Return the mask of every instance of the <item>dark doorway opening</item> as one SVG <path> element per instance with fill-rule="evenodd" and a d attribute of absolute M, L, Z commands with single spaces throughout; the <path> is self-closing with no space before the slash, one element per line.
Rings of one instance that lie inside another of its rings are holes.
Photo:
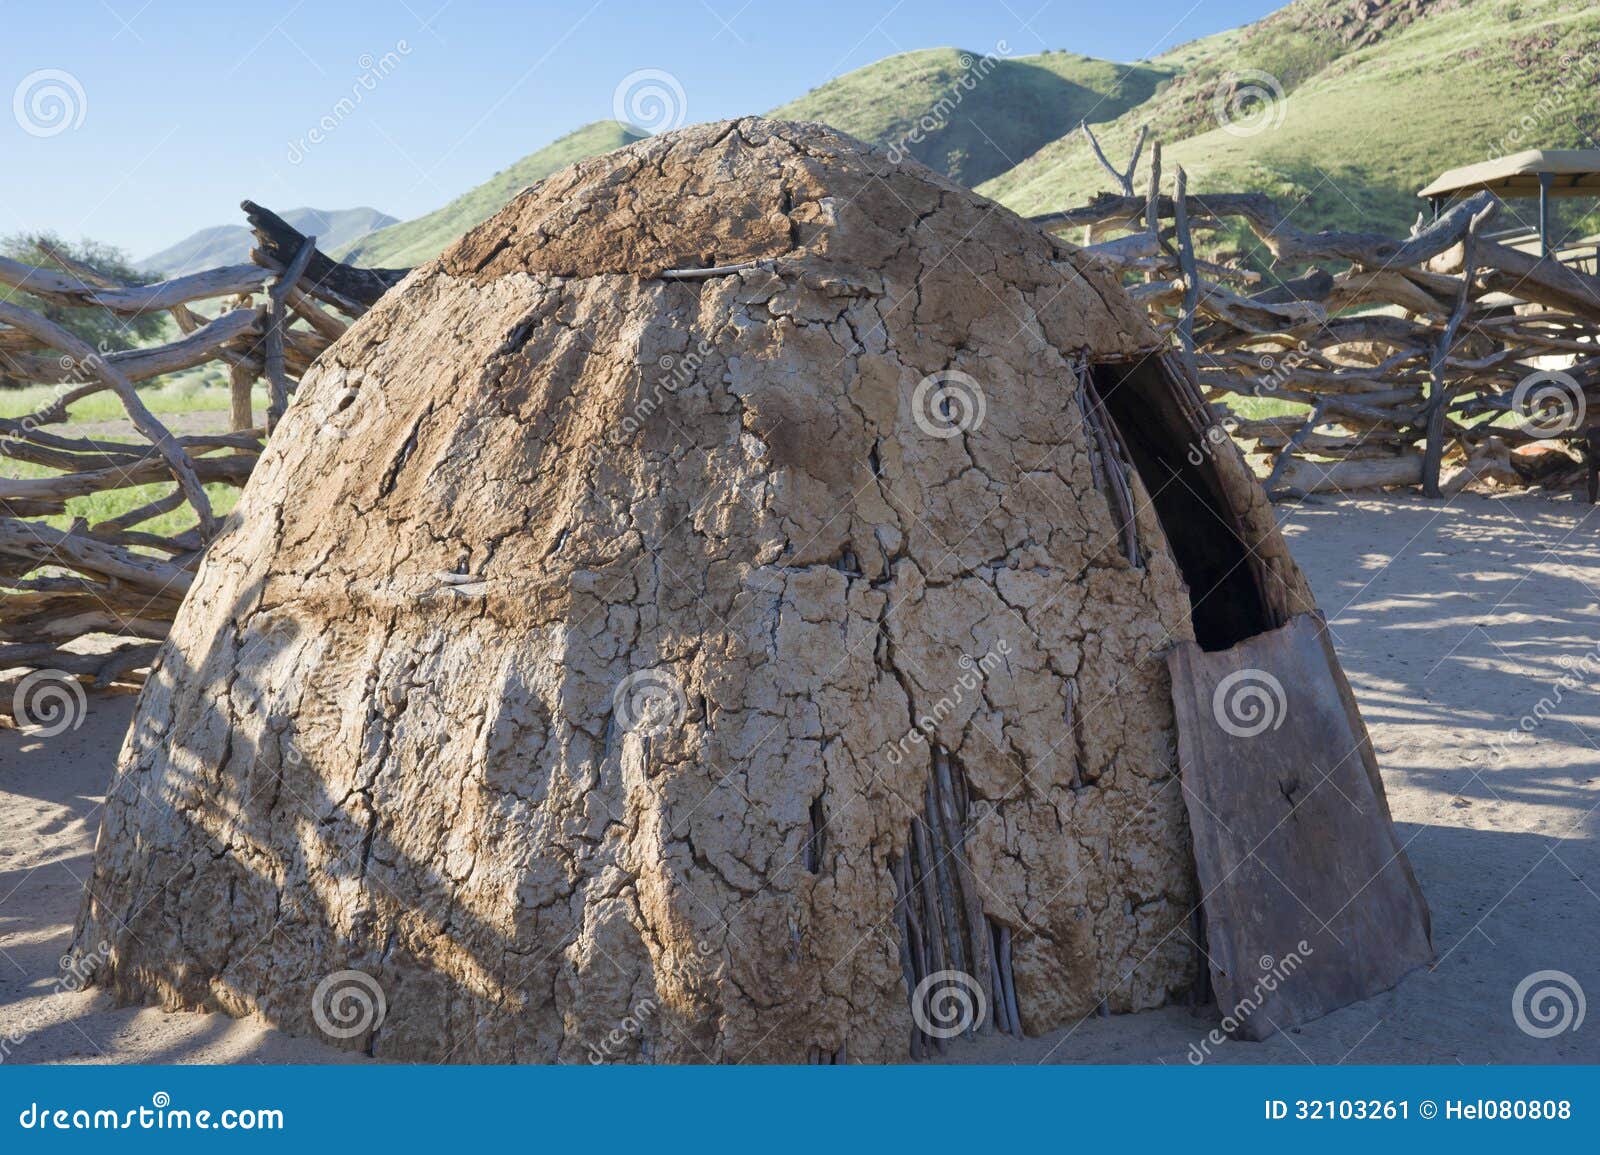
<path fill-rule="evenodd" d="M 1208 430 L 1188 411 L 1166 364 L 1157 356 L 1134 362 L 1106 362 L 1090 365 L 1086 380 L 1115 426 L 1148 493 L 1179 568 L 1188 586 L 1196 641 L 1206 651 L 1222 650 L 1277 626 L 1261 587 L 1260 576 L 1241 526 L 1217 474 L 1212 452 L 1232 447 L 1208 441 Z"/>

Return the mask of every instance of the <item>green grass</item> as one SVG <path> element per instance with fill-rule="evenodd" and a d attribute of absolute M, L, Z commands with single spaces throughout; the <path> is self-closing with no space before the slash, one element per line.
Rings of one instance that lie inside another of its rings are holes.
<path fill-rule="evenodd" d="M 1185 71 L 1157 96 L 1098 131 L 1111 157 L 1127 157 L 1136 129 L 1146 123 L 1161 140 L 1168 189 L 1175 166 L 1185 166 L 1192 191 L 1263 191 L 1278 199 L 1301 229 L 1362 229 L 1404 234 L 1422 207 L 1415 190 L 1446 169 L 1487 159 L 1494 151 L 1587 146 L 1575 111 L 1593 106 L 1583 66 L 1562 71 L 1563 54 L 1580 58 L 1600 41 L 1600 11 L 1575 0 L 1472 0 L 1383 31 L 1375 44 L 1347 48 L 1338 29 L 1324 26 L 1338 7 L 1329 0 L 1303 0 L 1257 24 L 1177 50 L 1155 63 Z M 1024 215 L 1066 208 L 1108 188 L 1108 180 L 1082 141 L 1068 135 L 979 189 Z M 1287 95 L 1280 123 L 1252 136 L 1235 136 L 1218 127 L 1213 100 L 1223 76 L 1246 69 L 1261 69 L 1279 78 Z M 1521 143 L 1506 140 L 1526 114 L 1538 117 L 1537 128 Z M 1495 227 L 1511 227 L 1533 211 L 1527 201 L 1502 214 Z M 1535 111 L 1564 82 L 1565 108 Z"/>
<path fill-rule="evenodd" d="M 76 518 L 81 517 L 94 524 L 120 516 L 127 512 L 165 497 L 177 487 L 174 482 L 160 482 L 100 492 L 68 500 L 65 514 L 38 519 L 57 529 L 67 530 Z M 162 535 L 173 535 L 195 527 L 194 511 L 185 505 L 134 527 L 134 531 Z M 59 475 L 57 470 L 9 459 L 0 461 L 0 476 L 21 479 L 43 478 Z M 231 511 L 241 491 L 230 485 L 212 482 L 204 487 L 219 518 Z M 155 552 L 139 547 L 138 552 Z"/>
<path fill-rule="evenodd" d="M 173 421 L 194 413 L 226 411 L 231 407 L 226 370 L 213 363 L 182 372 L 139 390 L 141 398 L 157 416 Z M 77 516 L 86 518 L 91 524 L 110 519 L 166 496 L 176 485 L 164 482 L 102 492 L 69 500 L 65 514 L 44 519 L 48 525 L 65 530 Z M 116 396 L 104 391 L 74 403 L 69 410 L 69 422 L 48 427 L 48 431 L 65 437 L 82 436 L 82 425 L 126 421 L 126 412 Z M 0 417 L 19 418 L 40 409 L 56 398 L 59 387 L 39 385 L 16 390 L 0 390 Z M 163 515 L 135 528 L 142 532 L 172 534 L 193 527 L 194 513 L 185 507 Z M 57 470 L 0 456 L 0 477 L 26 479 L 56 476 Z M 212 483 L 205 488 L 219 517 L 232 509 L 239 491 L 231 485 Z M 259 385 L 252 393 L 257 413 L 264 412 L 268 395 Z M 142 439 L 130 428 L 126 436 L 112 433 L 108 438 L 142 444 Z"/>
<path fill-rule="evenodd" d="M 1248 420 L 1254 420 L 1280 416 L 1301 416 L 1309 413 L 1309 407 L 1300 403 L 1272 397 L 1257 397 L 1244 394 L 1231 394 L 1217 402 L 1237 417 Z"/>
<path fill-rule="evenodd" d="M 1406 232 L 1423 206 L 1414 192 L 1444 170 L 1526 147 L 1587 147 L 1584 127 L 1596 133 L 1590 68 L 1561 62 L 1600 52 L 1600 10 L 1586 0 L 1466 0 L 1417 12 L 1398 4 L 1362 16 L 1345 0 L 1298 0 L 1260 21 L 1180 46 L 1153 60 L 1124 65 L 1062 51 L 1020 57 L 940 48 L 901 53 L 836 78 L 768 114 L 776 118 L 820 120 L 871 143 L 894 146 L 1024 215 L 1071 207 L 1110 185 L 1076 128 L 1084 118 L 1094 124 L 1112 159 L 1125 161 L 1138 128 L 1147 125 L 1162 145 L 1167 188 L 1181 163 L 1194 191 L 1261 191 L 1279 200 L 1299 228 Z M 636 137 L 614 121 L 593 123 L 528 156 L 432 214 L 373 233 L 342 254 L 360 265 L 412 266 L 424 262 L 507 203 L 520 189 L 581 158 L 617 148 Z M 1286 94 L 1280 123 L 1254 136 L 1234 136 L 1218 127 L 1216 99 L 1229 77 L 1254 70 L 1273 76 Z M 1246 231 L 1237 227 L 1214 239 L 1207 252 L 1236 248 L 1258 269 L 1270 259 Z M 1600 216 L 1563 206 L 1562 229 L 1580 234 L 1600 226 Z M 1497 229 L 1531 221 L 1533 206 L 1523 201 L 1502 213 Z M 1507 140 L 1528 115 L 1536 122 L 1522 141 Z"/>
<path fill-rule="evenodd" d="M 419 218 L 384 228 L 365 236 L 338 255 L 343 260 L 366 267 L 411 268 L 431 260 L 464 233 L 496 213 L 526 187 L 579 160 L 613 150 L 641 138 L 641 134 L 613 120 L 591 123 L 531 154 L 437 210 Z"/>
<path fill-rule="evenodd" d="M 226 369 L 215 362 L 167 377 L 158 384 L 142 387 L 138 390 L 140 398 L 158 416 L 178 416 L 200 412 L 227 411 L 230 407 L 230 394 Z M 0 389 L 0 417 L 19 418 L 43 408 L 56 399 L 61 386 L 36 385 L 18 389 Z M 120 400 L 110 391 L 102 391 L 74 403 L 68 410 L 70 425 L 126 420 L 126 412 Z M 266 406 L 266 390 L 259 384 L 253 392 L 258 410 Z M 48 431 L 60 433 L 69 426 L 54 426 Z M 7 462 L 0 458 L 0 472 L 4 472 Z"/>
<path fill-rule="evenodd" d="M 1016 58 L 941 47 L 898 54 L 846 74 L 769 113 L 775 119 L 821 121 L 865 141 L 899 148 L 958 182 L 973 186 L 1000 174 L 1050 142 L 1076 130 L 1081 121 L 1105 122 L 1146 100 L 1172 75 L 1171 70 L 1146 64 L 1124 65 L 1063 51 Z"/>

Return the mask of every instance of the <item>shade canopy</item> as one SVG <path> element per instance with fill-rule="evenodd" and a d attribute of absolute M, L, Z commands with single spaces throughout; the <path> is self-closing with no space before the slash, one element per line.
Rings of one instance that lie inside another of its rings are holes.
<path fill-rule="evenodd" d="M 1436 198 L 1487 190 L 1506 196 L 1538 196 L 1542 175 L 1551 176 L 1550 196 L 1600 196 L 1600 150 L 1530 150 L 1448 171 L 1419 192 L 1421 198 Z"/>

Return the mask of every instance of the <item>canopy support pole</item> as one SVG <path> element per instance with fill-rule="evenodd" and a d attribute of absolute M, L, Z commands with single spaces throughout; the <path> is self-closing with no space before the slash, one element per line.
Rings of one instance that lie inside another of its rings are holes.
<path fill-rule="evenodd" d="M 1539 173 L 1539 230 L 1541 246 L 1541 256 L 1547 259 L 1551 254 L 1550 231 L 1550 193 L 1553 181 L 1553 173 Z"/>

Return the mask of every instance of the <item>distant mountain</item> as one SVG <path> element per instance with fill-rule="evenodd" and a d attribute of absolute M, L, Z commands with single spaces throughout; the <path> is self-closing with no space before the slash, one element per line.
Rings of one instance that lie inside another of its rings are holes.
<path fill-rule="evenodd" d="M 643 134 L 614 121 L 600 121 L 585 126 L 523 158 L 434 212 L 413 220 L 390 225 L 352 243 L 338 256 L 358 266 L 399 268 L 414 267 L 438 255 L 448 244 L 498 211 L 524 188 L 581 159 L 607 152 L 643 138 Z"/>
<path fill-rule="evenodd" d="M 981 54 L 952 47 L 900 53 L 850 72 L 767 114 L 775 119 L 821 121 L 865 141 L 899 149 L 970 188 L 1004 172 L 1044 146 L 1076 130 L 1080 123 L 1110 121 L 1149 98 L 1175 71 L 1149 63 L 1121 64 L 1063 51 L 1016 57 Z"/>
<path fill-rule="evenodd" d="M 245 225 L 223 225 L 204 229 L 138 262 L 140 271 L 167 276 L 178 276 L 222 265 L 246 263 L 253 244 L 253 233 Z M 349 245 L 375 230 L 397 223 L 397 218 L 367 207 L 331 211 L 309 208 L 297 208 L 281 214 L 284 220 L 303 233 L 316 236 L 319 249 L 330 253 Z"/>

